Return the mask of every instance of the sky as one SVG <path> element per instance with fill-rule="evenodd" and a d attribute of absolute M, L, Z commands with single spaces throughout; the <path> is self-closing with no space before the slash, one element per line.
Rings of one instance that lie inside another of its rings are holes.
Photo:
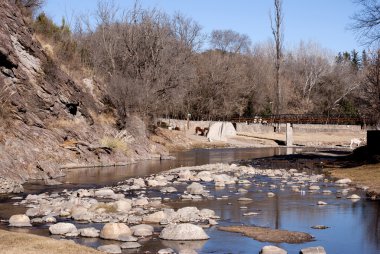
<path fill-rule="evenodd" d="M 284 47 L 290 49 L 296 47 L 301 40 L 305 42 L 313 41 L 317 43 L 323 48 L 329 49 L 333 53 L 355 50 L 361 51 L 363 47 L 357 41 L 354 32 L 349 29 L 349 25 L 353 21 L 349 18 L 358 10 L 358 6 L 351 0 L 283 0 L 284 22 Z M 170 14 L 179 12 L 196 21 L 203 27 L 202 31 L 208 34 L 215 29 L 230 29 L 249 36 L 254 44 L 265 42 L 272 39 L 269 16 L 270 11 L 273 10 L 273 0 L 139 0 L 143 8 L 156 8 Z M 60 24 L 63 17 L 73 24 L 74 16 L 85 15 L 93 15 L 97 6 L 97 0 L 46 0 L 43 11 L 57 23 Z M 120 9 L 127 9 L 134 5 L 134 0 L 113 0 Z"/>

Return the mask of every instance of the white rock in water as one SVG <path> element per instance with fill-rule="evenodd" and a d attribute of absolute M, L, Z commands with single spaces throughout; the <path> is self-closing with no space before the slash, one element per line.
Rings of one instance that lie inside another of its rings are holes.
<path fill-rule="evenodd" d="M 156 253 L 161 254 L 175 254 L 175 251 L 174 250 L 170 248 L 165 248 L 167 249 L 161 249 Z"/>
<path fill-rule="evenodd" d="M 100 237 L 104 239 L 115 240 L 120 240 L 120 237 L 127 236 L 131 236 L 132 234 L 131 230 L 130 229 L 126 224 L 122 223 L 106 223 L 100 233 Z"/>
<path fill-rule="evenodd" d="M 139 224 L 141 225 L 137 225 L 130 228 L 133 233 L 134 236 L 141 237 L 151 236 L 153 234 L 154 230 L 153 226 L 145 224 Z"/>
<path fill-rule="evenodd" d="M 24 214 L 20 214 L 18 215 L 14 215 L 10 217 L 9 222 L 9 226 L 14 227 L 28 227 L 32 226 L 30 222 L 30 221 L 29 217 Z"/>
<path fill-rule="evenodd" d="M 353 194 L 349 196 L 348 195 L 347 199 L 361 199 L 361 197 L 355 194 Z"/>
<path fill-rule="evenodd" d="M 160 238 L 166 240 L 176 240 L 180 241 L 191 240 L 205 240 L 209 239 L 209 237 L 202 228 L 196 225 L 191 224 L 187 223 L 183 223 L 185 224 L 180 224 L 176 225 L 172 224 L 163 229 L 159 237 Z"/>
<path fill-rule="evenodd" d="M 272 192 L 268 192 L 267 195 L 269 197 L 274 197 L 276 195 Z"/>
<path fill-rule="evenodd" d="M 327 205 L 327 203 L 322 201 L 318 201 L 317 204 L 318 205 Z"/>
<path fill-rule="evenodd" d="M 348 184 L 352 182 L 352 180 L 348 178 L 346 178 L 338 180 L 334 183 L 339 184 Z"/>
<path fill-rule="evenodd" d="M 60 235 L 73 236 L 77 236 L 79 233 L 75 225 L 71 223 L 65 223 L 61 222 L 50 226 L 49 229 L 50 233 L 54 235 Z"/>
<path fill-rule="evenodd" d="M 123 199 L 125 200 L 121 199 L 123 200 L 119 200 L 114 203 L 115 206 L 117 211 L 120 212 L 126 212 L 130 211 L 132 207 L 132 203 L 131 200 L 127 200 Z"/>
<path fill-rule="evenodd" d="M 188 186 L 186 187 L 188 188 L 186 188 L 189 193 L 193 195 L 199 195 L 204 193 L 203 185 L 200 184 L 196 182 L 194 182 Z"/>
<path fill-rule="evenodd" d="M 321 188 L 317 185 L 311 185 L 310 187 L 309 185 L 309 190 L 318 190 Z"/>
<path fill-rule="evenodd" d="M 122 246 L 119 246 L 123 249 L 134 249 L 142 247 L 140 246 L 142 245 L 136 242 L 127 242 L 120 245 Z"/>
<path fill-rule="evenodd" d="M 153 223 L 158 223 L 163 220 L 166 219 L 167 215 L 162 211 L 160 211 L 147 215 L 143 216 L 143 220 L 144 222 Z"/>
<path fill-rule="evenodd" d="M 109 189 L 98 189 L 100 190 L 96 190 L 94 194 L 96 198 L 97 197 L 113 197 L 115 194 L 113 190 Z"/>
<path fill-rule="evenodd" d="M 108 253 L 113 254 L 118 254 L 122 253 L 120 246 L 115 244 L 110 244 L 112 245 L 103 245 L 98 247 L 97 250 Z"/>
<path fill-rule="evenodd" d="M 95 238 L 99 237 L 100 234 L 99 233 L 100 231 L 93 227 L 89 227 L 91 228 L 87 228 L 79 229 L 80 235 L 84 237 Z"/>
<path fill-rule="evenodd" d="M 260 253 L 263 254 L 287 254 L 287 250 L 286 252 L 285 250 L 275 246 L 265 246 L 261 249 Z"/>
<path fill-rule="evenodd" d="M 325 249 L 321 246 L 317 246 L 319 247 L 312 247 L 301 249 L 300 254 L 326 254 L 326 253 Z"/>

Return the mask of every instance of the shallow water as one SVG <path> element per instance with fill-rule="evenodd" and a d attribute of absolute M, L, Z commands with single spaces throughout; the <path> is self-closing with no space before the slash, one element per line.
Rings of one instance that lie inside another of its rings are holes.
<path fill-rule="evenodd" d="M 187 206 L 196 206 L 200 209 L 207 208 L 214 210 L 217 215 L 221 216 L 220 225 L 252 225 L 306 232 L 316 237 L 315 241 L 302 244 L 275 244 L 259 242 L 236 233 L 232 233 L 220 231 L 213 227 L 205 230 L 211 238 L 207 241 L 184 242 L 166 241 L 159 240 L 156 234 L 140 243 L 144 246 L 137 250 L 126 251 L 122 253 L 143 253 L 147 251 L 153 253 L 162 248 L 170 247 L 178 251 L 185 246 L 196 249 L 200 253 L 258 253 L 261 248 L 266 245 L 276 245 L 285 249 L 290 253 L 298 253 L 301 248 L 312 246 L 323 246 L 328 253 L 380 253 L 380 203 L 376 201 L 368 201 L 363 199 L 356 202 L 346 199 L 337 199 L 335 195 L 324 195 L 320 192 L 302 194 L 293 192 L 287 186 L 284 190 L 276 189 L 271 191 L 276 193 L 276 197 L 270 198 L 266 196 L 269 184 L 279 184 L 278 180 L 262 177 L 255 179 L 256 183 L 268 182 L 263 186 L 250 185 L 246 187 L 249 192 L 243 195 L 237 193 L 237 189 L 245 186 L 236 185 L 217 190 L 212 184 L 205 186 L 217 197 L 228 195 L 229 199 L 192 201 L 182 201 L 174 194 L 170 194 L 172 200 L 165 203 L 175 208 Z M 258 149 L 211 149 L 207 150 L 199 149 L 177 154 L 177 160 L 171 161 L 149 161 L 123 167 L 80 169 L 71 170 L 65 180 L 65 184 L 58 189 L 88 187 L 113 184 L 129 177 L 143 176 L 180 166 L 189 166 L 221 162 L 229 162 L 237 160 L 281 155 L 297 151 L 274 148 L 262 148 Z M 0 217 L 7 218 L 12 214 L 25 212 L 25 208 L 12 206 L 9 200 L 0 204 Z M 78 238 L 77 242 L 94 247 L 99 245 L 113 243 L 105 240 Z M 29 232 L 42 235 L 48 235 L 47 225 L 38 228 L 28 229 L 10 229 L 14 231 Z M 47 191 L 43 187 L 36 185 L 28 185 L 27 190 L 31 192 Z M 330 189 L 335 193 L 338 188 L 328 183 L 319 183 L 322 189 Z M 252 203 L 241 203 L 236 199 L 241 196 L 253 198 Z M 310 229 L 312 225 L 322 225 L 331 227 L 325 230 Z M 79 224 L 77 228 L 93 226 L 101 229 L 102 224 Z M 152 190 L 147 192 L 147 196 L 163 196 L 158 191 Z M 260 214 L 253 216 L 243 216 L 243 213 L 252 211 Z M 328 202 L 327 206 L 316 206 L 318 200 Z M 187 185 L 179 185 L 175 188 L 182 189 Z M 49 187 L 50 191 L 57 187 Z M 240 209 L 244 205 L 248 209 Z"/>

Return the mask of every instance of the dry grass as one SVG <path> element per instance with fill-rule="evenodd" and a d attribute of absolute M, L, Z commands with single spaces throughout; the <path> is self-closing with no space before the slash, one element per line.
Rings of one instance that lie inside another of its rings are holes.
<path fill-rule="evenodd" d="M 55 129 L 53 128 L 60 129 L 69 129 L 77 127 L 79 128 L 80 127 L 83 125 L 83 121 L 79 119 L 72 119 L 74 120 L 68 119 L 58 119 L 55 121 L 53 121 L 48 124 L 48 128 L 51 129 Z"/>
<path fill-rule="evenodd" d="M 3 254 L 79 254 L 98 254 L 103 253 L 91 248 L 72 243 L 65 241 L 60 241 L 45 237 L 22 233 L 8 232 L 9 231 L 0 230 L 0 253 Z"/>
<path fill-rule="evenodd" d="M 301 243 L 305 242 L 312 241 L 313 237 L 307 233 L 299 232 L 295 232 L 268 228 L 248 226 L 228 226 L 226 227 L 218 227 L 219 230 L 238 233 L 241 233 L 246 236 L 250 237 L 254 239 L 262 242 L 285 243 Z"/>
<path fill-rule="evenodd" d="M 122 140 L 117 138 L 106 136 L 107 137 L 103 137 L 100 141 L 100 143 L 102 146 L 110 148 L 114 150 L 118 150 L 124 153 L 124 154 L 128 154 L 129 148 L 128 149 L 128 144 Z"/>
<path fill-rule="evenodd" d="M 339 178 L 350 178 L 355 184 L 363 186 L 368 186 L 372 192 L 380 193 L 380 164 L 368 164 L 370 165 L 365 165 L 352 168 L 348 168 L 328 169 L 327 170 L 331 175 L 332 177 Z"/>

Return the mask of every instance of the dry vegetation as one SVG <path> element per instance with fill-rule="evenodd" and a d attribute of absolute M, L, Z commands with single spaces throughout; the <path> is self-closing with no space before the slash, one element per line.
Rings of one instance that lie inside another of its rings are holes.
<path fill-rule="evenodd" d="M 2 254 L 64 254 L 74 254 L 78 253 L 83 254 L 98 254 L 103 253 L 87 247 L 66 241 L 55 240 L 50 238 L 44 237 L 28 234 L 22 233 L 18 233 L 0 230 L 0 248 Z"/>
<path fill-rule="evenodd" d="M 374 192 L 380 194 L 380 164 L 370 164 L 368 165 L 364 165 L 352 168 L 342 168 L 326 169 L 332 177 L 339 178 L 350 178 L 356 185 L 363 186 L 369 186 L 369 192 Z"/>

